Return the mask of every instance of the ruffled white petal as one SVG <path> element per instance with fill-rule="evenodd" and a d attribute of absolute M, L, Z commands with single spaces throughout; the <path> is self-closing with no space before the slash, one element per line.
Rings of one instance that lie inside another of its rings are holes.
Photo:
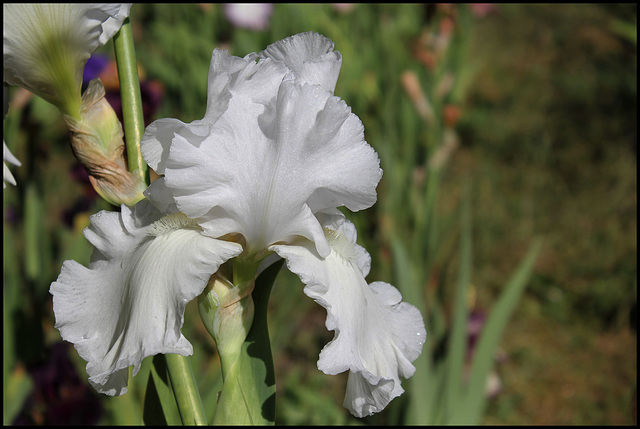
<path fill-rule="evenodd" d="M 177 208 L 171 192 L 166 186 L 164 182 L 164 177 L 160 177 L 150 184 L 150 185 L 143 193 L 153 206 L 162 212 L 168 214 L 178 213 L 179 211 Z"/>
<path fill-rule="evenodd" d="M 299 276 L 306 285 L 304 290 L 306 294 L 327 309 L 326 328 L 335 331 L 334 339 L 322 349 L 317 367 L 328 375 L 350 370 L 344 405 L 354 416 L 363 417 L 381 411 L 391 400 L 404 392 L 400 383 L 400 377 L 407 378 L 413 375 L 415 368 L 412 363 L 420 354 L 427 334 L 421 314 L 414 306 L 404 302 L 398 290 L 387 283 L 375 282 L 368 285 L 362 273 L 368 271 L 368 255 L 364 249 L 355 244 L 355 228 L 347 221 L 336 230 L 325 227 L 325 232 L 331 247 L 331 253 L 324 259 L 318 257 L 313 250 L 305 246 L 277 245 L 270 248 L 286 259 L 288 268 Z"/>
<path fill-rule="evenodd" d="M 8 83 L 21 86 L 48 100 L 55 103 L 59 96 L 56 92 L 61 83 L 56 80 L 60 78 L 61 67 L 68 68 L 75 77 L 79 89 L 85 62 L 96 49 L 106 43 L 118 30 L 129 13 L 131 4 L 86 4 L 82 3 L 70 4 L 10 4 L 4 3 L 3 9 L 3 80 Z"/>
<path fill-rule="evenodd" d="M 332 96 L 341 63 L 341 55 L 333 50 L 333 41 L 316 33 L 303 33 L 272 44 L 259 54 L 250 54 L 243 58 L 230 56 L 226 51 L 214 50 L 210 66 L 207 110 L 203 119 L 187 124 L 175 119 L 162 119 L 150 124 L 142 139 L 142 153 L 149 165 L 160 174 L 165 174 L 165 183 L 172 193 L 179 209 L 190 217 L 196 218 L 210 236 L 219 237 L 228 234 L 243 234 L 250 251 L 258 251 L 273 243 L 287 241 L 302 236 L 314 241 L 320 254 L 326 255 L 330 252 L 314 213 L 343 205 L 352 210 L 370 207 L 376 200 L 375 188 L 382 174 L 377 155 L 365 141 L 361 122 L 339 98 Z"/>
<path fill-rule="evenodd" d="M 92 52 L 99 47 L 104 46 L 120 29 L 124 21 L 129 15 L 132 4 L 94 4 L 95 7 L 92 13 L 95 19 L 97 18 L 101 23 L 101 32 L 98 41 L 98 45 Z M 112 11 L 114 6 L 118 8 L 114 15 Z M 104 15 L 106 15 L 106 19 L 104 19 Z"/>
<path fill-rule="evenodd" d="M 376 152 L 365 142 L 362 124 L 343 101 L 318 86 L 296 84 L 291 80 L 281 83 L 273 112 L 241 93 L 233 95 L 224 114 L 211 128 L 210 135 L 196 146 L 183 134 L 176 134 L 171 143 L 165 169 L 165 184 L 171 189 L 180 211 L 195 219 L 215 238 L 232 232 L 242 234 L 251 249 L 263 249 L 273 243 L 290 241 L 299 235 L 314 241 L 320 255 L 327 256 L 329 250 L 320 226 L 313 214 L 318 211 L 343 205 L 352 210 L 366 209 L 376 201 L 375 189 L 382 173 Z M 265 123 L 263 115 L 269 115 L 269 120 Z"/>
<path fill-rule="evenodd" d="M 18 166 L 22 165 L 17 158 L 10 152 L 6 144 L 3 139 L 3 189 L 7 187 L 5 181 L 15 186 L 16 184 L 15 180 L 10 170 L 5 162 Z"/>
<path fill-rule="evenodd" d="M 260 58 L 272 58 L 284 62 L 293 73 L 298 82 L 319 85 L 324 89 L 332 93 L 335 89 L 341 66 L 342 58 L 340 53 L 333 51 L 334 43 L 326 37 L 314 32 L 309 32 L 294 35 L 269 45 L 266 49 L 258 54 Z"/>
<path fill-rule="evenodd" d="M 162 176 L 165 172 L 166 161 L 169 155 L 169 149 L 174 136 L 177 134 L 184 135 L 192 141 L 194 145 L 198 145 L 203 139 L 203 138 L 192 133 L 185 123 L 173 118 L 163 118 L 153 122 L 146 128 L 141 141 L 141 151 L 145 160 L 152 169 Z"/>
<path fill-rule="evenodd" d="M 143 200 L 132 209 L 122 204 L 121 213 L 104 211 L 92 216 L 90 227 L 85 230 L 86 237 L 95 247 L 88 269 L 74 261 L 66 261 L 57 280 L 51 286 L 56 324 L 64 339 L 74 344 L 81 357 L 87 361 L 87 372 L 91 383 L 99 392 L 111 395 L 119 395 L 127 392 L 128 367 L 133 365 L 135 376 L 144 357 L 162 353 L 192 354 L 192 346 L 181 333 L 186 304 L 201 293 L 210 277 L 224 261 L 240 253 L 242 247 L 235 243 L 225 242 L 201 235 L 200 230 L 194 222 L 179 214 L 165 216 L 150 205 L 147 200 Z"/>
<path fill-rule="evenodd" d="M 242 95 L 249 98 L 251 102 L 267 105 L 275 101 L 279 86 L 283 78 L 288 71 L 284 63 L 271 60 L 262 60 L 256 63 L 257 58 L 256 54 L 250 54 L 243 58 L 232 56 L 225 50 L 215 49 L 211 57 L 208 87 L 208 97 L 206 113 L 202 120 L 196 120 L 188 124 L 173 118 L 167 118 L 156 120 L 148 126 L 142 138 L 141 144 L 143 156 L 148 164 L 159 174 L 163 174 L 171 145 L 174 135 L 180 135 L 188 140 L 193 146 L 199 146 L 204 139 L 211 134 L 211 128 L 225 112 L 233 95 Z"/>

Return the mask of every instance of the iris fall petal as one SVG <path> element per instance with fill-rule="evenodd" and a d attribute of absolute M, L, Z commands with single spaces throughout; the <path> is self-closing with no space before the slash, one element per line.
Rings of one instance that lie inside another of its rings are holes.
<path fill-rule="evenodd" d="M 135 376 L 144 357 L 162 353 L 192 354 L 192 346 L 181 333 L 186 304 L 201 293 L 211 275 L 216 272 L 220 264 L 239 253 L 241 249 L 237 243 L 224 242 L 201 235 L 196 224 L 180 214 L 164 216 L 144 199 L 132 209 L 123 204 L 121 213 L 103 211 L 91 217 L 91 227 L 85 230 L 86 237 L 96 247 L 88 268 L 74 261 L 66 261 L 56 282 L 51 285 L 56 324 L 64 339 L 75 344 L 80 356 L 88 362 L 86 369 L 91 383 L 99 392 L 111 395 L 119 395 L 126 392 L 129 366 L 133 365 Z"/>
<path fill-rule="evenodd" d="M 413 375 L 415 368 L 412 363 L 420 354 L 427 334 L 421 314 L 414 306 L 404 302 L 398 290 L 387 283 L 379 282 L 368 284 L 364 278 L 368 269 L 368 253 L 355 243 L 355 228 L 346 220 L 338 230 L 325 227 L 325 231 L 332 251 L 325 259 L 319 258 L 309 247 L 285 245 L 271 246 L 273 250 L 286 259 L 288 268 L 299 276 L 306 285 L 304 290 L 306 294 L 327 309 L 326 328 L 335 331 L 334 339 L 322 349 L 317 368 L 328 374 L 335 374 L 350 370 L 344 405 L 354 416 L 363 417 L 381 411 L 391 400 L 404 392 L 400 383 L 400 377 L 407 378 Z"/>

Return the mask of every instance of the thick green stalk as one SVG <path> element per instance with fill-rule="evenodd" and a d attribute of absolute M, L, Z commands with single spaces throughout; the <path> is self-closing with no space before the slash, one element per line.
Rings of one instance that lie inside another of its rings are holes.
<path fill-rule="evenodd" d="M 207 425 L 207 420 L 204 412 L 204 408 L 201 400 L 195 380 L 192 368 L 188 357 L 183 356 L 176 354 L 165 354 L 167 368 L 181 418 L 183 425 Z"/>
<path fill-rule="evenodd" d="M 146 182 L 146 174 L 147 168 L 141 154 L 140 145 L 141 138 L 144 132 L 144 121 L 140 88 L 137 70 L 137 64 L 130 21 L 128 17 L 114 38 L 114 44 L 122 103 L 123 116 L 129 171 L 140 176 L 142 180 Z"/>

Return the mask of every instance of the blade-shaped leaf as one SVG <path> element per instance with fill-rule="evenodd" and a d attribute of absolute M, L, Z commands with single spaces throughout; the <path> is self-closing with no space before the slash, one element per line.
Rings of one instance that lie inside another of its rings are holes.
<path fill-rule="evenodd" d="M 4 384 L 3 407 L 3 425 L 11 425 L 20 412 L 26 400 L 33 388 L 33 381 L 27 372 L 21 367 L 17 367 L 9 376 Z"/>
<path fill-rule="evenodd" d="M 468 310 L 467 305 L 467 291 L 471 280 L 472 258 L 472 236 L 470 206 L 470 195 L 467 191 L 462 212 L 461 253 L 457 288 L 452 323 L 447 352 L 447 367 L 444 410 L 445 424 L 449 421 L 453 414 L 458 412 L 462 386 L 462 376 L 466 350 Z"/>
<path fill-rule="evenodd" d="M 145 425 L 182 425 L 179 412 L 176 405 L 176 401 L 171 387 L 164 357 L 160 354 L 153 357 L 153 364 L 149 376 L 145 398 L 143 416 L 143 421 Z"/>
<path fill-rule="evenodd" d="M 543 242 L 538 238 L 531 245 L 525 257 L 517 270 L 506 285 L 498 301 L 494 307 L 480 336 L 472 366 L 468 390 L 466 394 L 466 399 L 452 423 L 465 424 L 479 424 L 483 414 L 486 404 L 485 386 L 487 377 L 494 364 L 494 355 L 505 327 L 509 319 L 520 299 L 522 293 L 527 284 L 536 259 Z"/>

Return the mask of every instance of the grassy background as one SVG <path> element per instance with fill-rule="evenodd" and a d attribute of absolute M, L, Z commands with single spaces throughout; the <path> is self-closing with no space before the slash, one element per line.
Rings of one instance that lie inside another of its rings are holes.
<path fill-rule="evenodd" d="M 409 242 L 416 219 L 406 217 L 429 178 L 424 168 L 443 143 L 446 129 L 454 129 L 457 140 L 437 181 L 436 213 L 442 221 L 434 267 L 425 286 L 441 284 L 444 309 L 451 308 L 459 230 L 447 221 L 457 218 L 466 185 L 470 191 L 473 232 L 473 269 L 469 299 L 470 309 L 488 313 L 505 282 L 524 255 L 532 237 L 543 237 L 544 244 L 528 287 L 504 335 L 495 369 L 503 388 L 491 401 L 483 422 L 503 424 L 631 424 L 637 375 L 636 328 L 637 238 L 636 5 L 498 5 L 484 17 L 475 15 L 467 8 L 417 5 L 359 5 L 344 14 L 329 5 L 275 5 L 268 29 L 261 31 L 234 28 L 217 6 L 135 4 L 131 16 L 139 61 L 146 81 L 161 82 L 164 96 L 154 117 L 175 117 L 186 122 L 203 117 L 211 50 L 218 46 L 240 56 L 263 49 L 270 43 L 295 33 L 313 30 L 330 37 L 344 58 L 336 92 L 364 122 L 367 141 L 379 152 L 385 174 L 379 187 L 379 202 L 372 209 L 348 216 L 358 225 L 359 240 L 372 254 L 370 281 L 395 279 L 390 230 Z M 6 188 L 4 195 L 4 313 L 5 394 L 24 391 L 26 401 L 17 415 L 20 423 L 49 423 L 88 420 L 78 409 L 97 410 L 102 422 L 133 422 L 136 415 L 131 402 L 117 398 L 97 398 L 87 385 L 83 362 L 71 347 L 65 350 L 77 369 L 62 376 L 61 363 L 52 364 L 53 346 L 61 340 L 54 326 L 48 289 L 66 258 L 88 263 L 90 250 L 80 234 L 90 214 L 108 206 L 67 173 L 74 164 L 60 117 L 55 109 L 39 99 L 20 100 L 24 94 L 12 87 L 12 106 L 4 124 L 4 138 L 23 165 L 13 170 L 19 186 Z M 324 328 L 325 312 L 304 295 L 299 279 L 283 271 L 272 294 L 270 317 L 278 390 L 278 424 L 381 424 L 402 421 L 406 397 L 397 399 L 380 415 L 357 421 L 341 407 L 346 375 L 326 376 L 315 368 L 318 352 L 333 336 Z M 184 332 L 195 347 L 193 361 L 206 401 L 212 401 L 220 382 L 215 351 L 191 303 L 188 307 Z M 414 72 L 437 115 L 435 126 L 422 118 L 401 82 L 406 71 Z M 449 45 L 438 55 L 438 45 L 448 29 L 443 22 L 454 22 Z M 42 372 L 57 381 L 45 392 Z M 75 206 L 69 227 L 61 219 Z M 633 38 L 625 37 L 624 25 L 633 27 Z M 143 387 L 128 395 L 141 401 Z M 443 89 L 452 76 L 452 88 Z M 144 380 L 144 370 L 135 379 Z"/>
<path fill-rule="evenodd" d="M 546 245 L 519 312 L 505 334 L 504 396 L 495 402 L 486 421 L 504 423 L 629 424 L 637 371 L 636 337 L 637 233 L 637 140 L 636 109 L 637 61 L 635 44 L 624 42 L 612 30 L 617 19 L 635 21 L 635 6 L 529 6 L 501 7 L 500 12 L 477 24 L 472 61 L 484 63 L 469 97 L 470 115 L 462 135 L 467 148 L 452 166 L 457 172 L 450 177 L 452 187 L 460 174 L 474 174 L 478 183 L 476 196 L 477 224 L 483 226 L 477 237 L 478 275 L 486 285 L 500 281 L 502 264 L 513 263 L 508 256 L 517 253 L 523 239 L 531 234 L 543 234 Z"/>

